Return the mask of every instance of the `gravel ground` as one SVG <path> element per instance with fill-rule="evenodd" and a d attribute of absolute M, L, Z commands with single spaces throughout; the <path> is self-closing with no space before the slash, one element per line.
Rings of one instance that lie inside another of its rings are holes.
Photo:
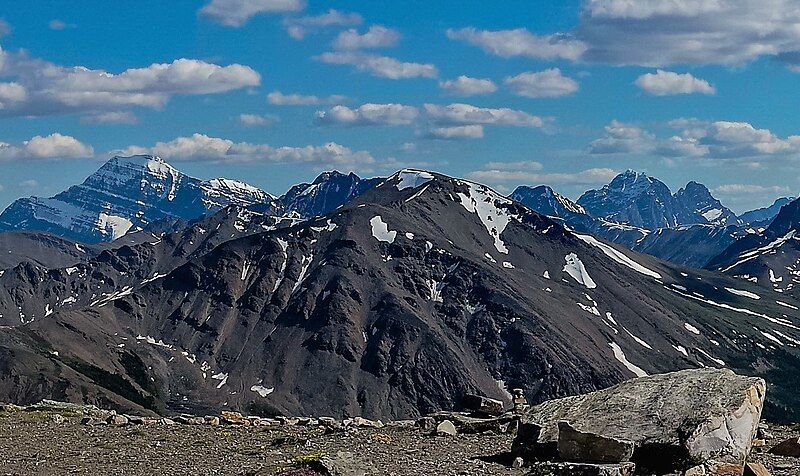
<path fill-rule="evenodd" d="M 320 428 L 288 427 L 271 428 L 257 427 L 167 425 L 109 426 L 84 426 L 74 417 L 55 423 L 51 414 L 40 412 L 21 412 L 6 414 L 0 412 L 0 475 L 51 475 L 74 474 L 113 475 L 274 475 L 302 468 L 304 462 L 313 462 L 326 455 L 335 455 L 340 451 L 352 452 L 354 460 L 370 465 L 377 471 L 372 474 L 400 475 L 522 475 L 526 471 L 484 461 L 475 457 L 496 455 L 508 451 L 512 438 L 508 435 L 461 435 L 454 437 L 426 437 L 416 428 L 359 429 L 356 433 L 326 433 Z"/>
<path fill-rule="evenodd" d="M 132 426 L 83 426 L 74 415 L 63 419 L 52 412 L 0 412 L 0 475 L 54 475 L 81 474 L 104 475 L 265 475 L 310 476 L 319 474 L 310 469 L 318 460 L 345 452 L 351 453 L 344 459 L 369 467 L 374 475 L 523 475 L 527 470 L 508 467 L 508 459 L 497 457 L 508 453 L 513 436 L 492 434 L 439 437 L 426 436 L 417 428 L 360 429 L 354 432 L 325 433 L 323 428 L 289 427 L 253 427 L 170 425 L 156 424 Z M 771 437 L 763 447 L 755 448 L 751 460 L 765 464 L 774 476 L 800 476 L 800 458 L 782 458 L 767 454 L 767 449 L 790 437 L 800 435 L 800 426 L 790 427 L 770 426 Z"/>

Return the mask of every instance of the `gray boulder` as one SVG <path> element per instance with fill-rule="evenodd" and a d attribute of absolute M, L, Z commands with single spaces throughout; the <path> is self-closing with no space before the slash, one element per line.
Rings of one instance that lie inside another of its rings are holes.
<path fill-rule="evenodd" d="M 743 467 L 758 427 L 767 387 L 762 379 L 739 376 L 726 369 L 695 369 L 633 379 L 600 391 L 546 402 L 531 409 L 522 416 L 519 431 L 512 448 L 515 453 L 527 459 L 553 458 L 558 454 L 559 422 L 566 421 L 577 431 L 600 437 L 631 442 L 635 448 L 632 460 L 645 469 L 663 472 L 713 460 Z"/>

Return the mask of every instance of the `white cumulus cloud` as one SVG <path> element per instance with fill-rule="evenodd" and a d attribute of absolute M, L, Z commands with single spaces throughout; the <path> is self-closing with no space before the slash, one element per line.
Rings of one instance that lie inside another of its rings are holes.
<path fill-rule="evenodd" d="M 590 153 L 602 155 L 609 154 L 622 154 L 644 152 L 651 150 L 655 144 L 655 137 L 651 134 L 640 127 L 632 124 L 627 124 L 614 119 L 610 124 L 605 127 L 605 136 L 592 142 L 589 148 Z"/>
<path fill-rule="evenodd" d="M 122 108 L 131 107 L 161 108 L 175 95 L 202 95 L 223 93 L 260 84 L 260 75 L 249 67 L 237 64 L 222 66 L 195 59 L 179 59 L 169 63 L 160 63 L 141 68 L 128 69 L 118 74 L 80 66 L 64 67 L 41 60 L 29 58 L 25 53 L 11 54 L 0 51 L 0 76 L 12 78 L 13 82 L 4 84 L 0 97 L 3 106 L 0 110 L 0 116 L 37 116 L 76 113 L 96 113 L 100 111 L 118 111 Z"/>
<path fill-rule="evenodd" d="M 353 50 L 379 48 L 386 48 L 395 46 L 400 41 L 400 34 L 397 30 L 378 25 L 373 25 L 364 34 L 359 34 L 357 30 L 351 29 L 340 32 L 335 39 L 333 43 L 333 48 L 340 50 Z"/>
<path fill-rule="evenodd" d="M 578 60 L 587 49 L 587 45 L 583 42 L 565 34 L 547 35 L 542 36 L 534 34 L 525 29 L 499 30 L 493 31 L 476 29 L 470 27 L 459 29 L 448 29 L 446 33 L 449 39 L 463 41 L 478 47 L 491 54 L 503 57 L 513 57 L 517 56 L 548 60 L 559 59 Z"/>
<path fill-rule="evenodd" d="M 504 84 L 515 94 L 521 96 L 534 98 L 551 97 L 559 97 L 571 95 L 579 90 L 579 86 L 578 82 L 571 78 L 564 76 L 559 68 L 553 68 L 538 72 L 526 72 L 512 77 L 508 77 L 504 80 Z"/>
<path fill-rule="evenodd" d="M 315 116 L 318 123 L 325 125 L 362 126 L 369 125 L 408 125 L 414 122 L 419 115 L 419 111 L 416 107 L 399 104 L 376 104 L 368 103 L 355 108 L 339 105 L 333 107 L 325 111 L 318 111 Z"/>
<path fill-rule="evenodd" d="M 313 16 L 308 16 L 288 18 L 284 19 L 283 23 L 290 37 L 296 40 L 301 40 L 311 33 L 315 33 L 325 28 L 340 26 L 354 26 L 359 25 L 363 22 L 363 18 L 357 13 L 346 13 L 334 9 L 330 9 L 325 13 Z"/>
<path fill-rule="evenodd" d="M 403 62 L 394 58 L 351 51 L 325 52 L 315 59 L 328 64 L 345 65 L 354 66 L 357 70 L 368 73 L 374 76 L 390 79 L 429 78 L 434 78 L 439 74 L 435 65 L 410 62 Z"/>
<path fill-rule="evenodd" d="M 266 117 L 261 115 L 253 114 L 240 114 L 238 118 L 238 122 L 242 125 L 246 127 L 262 127 L 271 125 L 275 123 L 276 119 L 272 117 Z"/>
<path fill-rule="evenodd" d="M 59 133 L 54 133 L 47 136 L 36 136 L 19 144 L 13 144 L 0 142 L 0 160 L 41 159 L 65 159 L 88 158 L 93 156 L 94 152 L 92 147 L 83 143 L 71 136 L 63 135 Z"/>
<path fill-rule="evenodd" d="M 205 5 L 200 11 L 200 15 L 229 27 L 240 27 L 250 20 L 253 16 L 264 13 L 285 13 L 301 11 L 305 8 L 306 4 L 305 0 L 211 0 L 211 2 Z"/>
<path fill-rule="evenodd" d="M 478 139 L 484 137 L 484 129 L 482 125 L 464 125 L 462 126 L 455 126 L 435 128 L 431 129 L 428 134 L 431 138 L 440 139 Z"/>
<path fill-rule="evenodd" d="M 334 104 L 347 101 L 346 96 L 335 95 L 324 97 L 313 95 L 291 94 L 285 94 L 279 91 L 273 91 L 267 95 L 267 100 L 269 104 L 281 106 L 302 106 L 328 104 Z"/>
<path fill-rule="evenodd" d="M 701 94 L 712 95 L 716 93 L 716 88 L 707 81 L 696 77 L 688 73 L 682 74 L 662 70 L 658 69 L 656 73 L 649 73 L 639 76 L 635 83 L 639 88 L 652 95 L 661 96 L 698 93 Z"/>
<path fill-rule="evenodd" d="M 173 161 L 249 162 L 259 162 L 290 164 L 305 164 L 324 167 L 351 167 L 375 164 L 375 160 L 367 151 L 354 151 L 345 146 L 332 142 L 319 146 L 312 145 L 297 147 L 282 146 L 277 148 L 267 144 L 256 144 L 244 142 L 237 142 L 227 139 L 208 136 L 203 134 L 196 133 L 191 136 L 177 138 L 167 142 L 159 142 L 151 147 L 132 146 L 120 151 L 111 152 L 126 155 L 148 153 Z"/>
<path fill-rule="evenodd" d="M 466 96 L 470 96 L 490 94 L 497 91 L 497 87 L 494 82 L 489 79 L 484 79 L 474 78 L 463 75 L 453 80 L 441 81 L 439 84 L 440 88 L 450 95 Z"/>
<path fill-rule="evenodd" d="M 440 124 L 470 124 L 499 125 L 523 127 L 544 127 L 546 119 L 521 111 L 508 108 L 484 108 L 466 104 L 457 103 L 444 106 L 444 105 L 425 104 L 424 108 L 426 115 L 432 122 Z"/>

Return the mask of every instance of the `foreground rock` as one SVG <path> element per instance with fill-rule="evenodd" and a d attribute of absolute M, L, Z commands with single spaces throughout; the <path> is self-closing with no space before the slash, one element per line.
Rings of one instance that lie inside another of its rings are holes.
<path fill-rule="evenodd" d="M 685 469 L 703 462 L 707 468 L 727 468 L 742 474 L 759 423 L 765 395 L 765 383 L 762 379 L 739 376 L 728 370 L 701 369 L 683 371 L 634 379 L 610 388 L 588 394 L 551 401 L 532 408 L 522 418 L 512 451 L 526 459 L 552 459 L 559 453 L 580 463 L 635 461 L 641 474 L 662 474 Z M 629 454 L 627 444 L 632 445 L 633 451 Z M 561 436 L 560 428 L 567 431 Z"/>

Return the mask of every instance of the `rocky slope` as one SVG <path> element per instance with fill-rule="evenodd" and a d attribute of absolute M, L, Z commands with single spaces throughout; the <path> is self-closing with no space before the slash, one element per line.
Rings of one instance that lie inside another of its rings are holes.
<path fill-rule="evenodd" d="M 708 268 L 716 270 L 744 280 L 751 281 L 773 289 L 777 292 L 798 296 L 795 288 L 800 282 L 800 198 L 782 207 L 778 215 L 766 229 L 756 233 L 752 233 L 737 241 L 709 263 Z"/>
<path fill-rule="evenodd" d="M 30 232 L 6 232 L 0 234 L 0 270 L 12 268 L 24 262 L 28 262 L 46 268 L 60 268 L 87 261 L 96 255 L 100 251 L 96 246 L 76 243 L 70 240 L 46 233 Z"/>
<path fill-rule="evenodd" d="M 259 414 L 327 414 L 335 416 L 404 417 L 451 406 L 461 394 L 476 392 L 508 400 L 507 388 L 524 388 L 531 402 L 604 388 L 636 375 L 703 366 L 725 366 L 775 382 L 770 412 L 790 419 L 800 404 L 792 383 L 797 376 L 800 315 L 777 303 L 769 291 L 749 283 L 700 271 L 690 272 L 565 229 L 562 225 L 476 184 L 420 171 L 403 171 L 326 216 L 281 229 L 270 216 L 242 216 L 231 210 L 157 242 L 104 251 L 87 266 L 52 271 L 23 264 L 0 277 L 1 329 L 0 355 L 11 355 L 0 368 L 0 399 L 83 398 L 164 412 L 240 409 Z"/>
<path fill-rule="evenodd" d="M 232 204 L 243 206 L 259 203 L 271 202 L 273 198 L 265 192 L 241 182 L 225 179 L 202 181 L 185 175 L 159 158 L 151 156 L 113 157 L 82 183 L 50 198 L 33 197 L 20 199 L 11 204 L 0 216 L 0 231 L 35 231 L 46 232 L 68 239 L 85 243 L 111 242 L 131 231 L 146 228 L 149 224 L 166 219 L 193 220 Z"/>

